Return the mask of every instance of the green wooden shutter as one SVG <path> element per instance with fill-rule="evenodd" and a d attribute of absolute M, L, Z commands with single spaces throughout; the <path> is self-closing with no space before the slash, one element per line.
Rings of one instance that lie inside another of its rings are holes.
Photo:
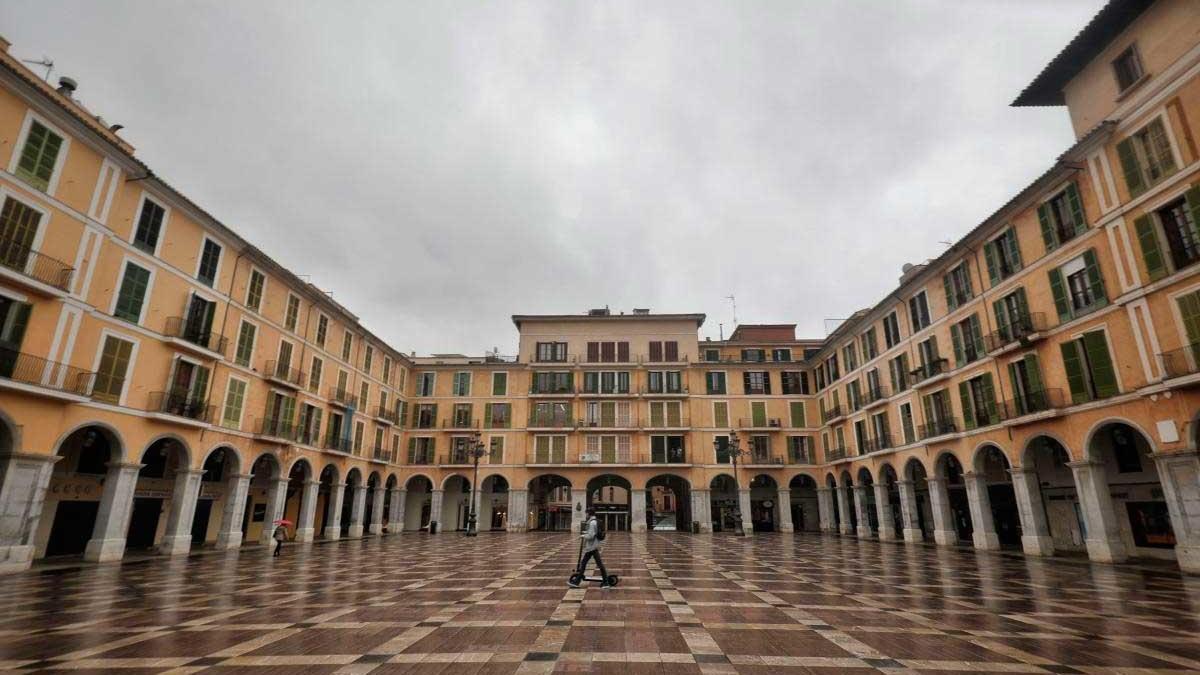
<path fill-rule="evenodd" d="M 1029 387 L 1032 392 L 1043 392 L 1043 386 L 1041 377 L 1039 360 L 1036 353 L 1029 353 L 1023 358 L 1026 368 L 1026 375 Z"/>
<path fill-rule="evenodd" d="M 993 377 L 991 373 L 984 373 L 982 376 L 982 383 L 983 395 L 987 413 L 989 424 L 995 424 L 999 422 L 999 418 L 997 414 L 997 405 L 994 386 Z"/>
<path fill-rule="evenodd" d="M 999 262 L 997 258 L 996 243 L 991 241 L 985 243 L 984 248 L 985 259 L 990 283 L 994 287 L 1000 280 L 1000 275 Z"/>
<path fill-rule="evenodd" d="M 1067 185 L 1065 192 L 1068 205 L 1072 213 L 1076 235 L 1081 234 L 1087 230 L 1087 224 L 1085 216 L 1077 186 L 1075 182 L 1072 182 Z"/>
<path fill-rule="evenodd" d="M 794 427 L 806 427 L 804 405 L 802 401 L 791 401 L 790 406 L 791 425 Z"/>
<path fill-rule="evenodd" d="M 1117 144 L 1117 150 L 1127 186 L 1131 197 L 1135 197 L 1144 192 L 1147 187 L 1133 145 L 1133 138 L 1128 138 Z"/>
<path fill-rule="evenodd" d="M 1156 119 L 1147 127 L 1149 132 L 1150 141 L 1160 161 L 1162 175 L 1169 175 L 1177 169 L 1169 141 L 1166 134 L 1165 127 L 1161 119 Z"/>
<path fill-rule="evenodd" d="M 1048 202 L 1040 205 L 1037 210 L 1041 230 L 1047 253 L 1054 250 L 1059 245 L 1052 221 L 1050 204 Z"/>
<path fill-rule="evenodd" d="M 959 324 L 951 324 L 950 331 L 955 358 L 956 366 L 962 366 L 964 363 L 963 338 Z"/>
<path fill-rule="evenodd" d="M 1013 319 L 1018 319 L 1027 324 L 1029 329 L 1033 330 L 1031 314 L 1028 307 L 1027 297 L 1024 287 L 1021 287 L 1016 290 L 1015 294 L 1019 317 L 1013 317 Z"/>
<path fill-rule="evenodd" d="M 976 419 L 971 396 L 969 382 L 959 382 L 959 388 L 960 400 L 963 416 L 964 428 L 968 430 L 976 428 Z"/>
<path fill-rule="evenodd" d="M 437 410 L 439 405 L 435 403 L 431 405 L 432 428 L 436 428 L 438 425 L 438 414 Z"/>
<path fill-rule="evenodd" d="M 983 339 L 980 321 L 978 314 L 972 314 L 969 321 L 969 325 L 971 329 L 971 335 L 970 337 L 974 344 L 976 354 L 980 359 L 986 352 Z"/>
<path fill-rule="evenodd" d="M 492 404 L 488 403 L 484 403 L 484 428 L 491 428 L 492 424 Z"/>
<path fill-rule="evenodd" d="M 1003 300 L 998 300 L 993 303 L 994 312 L 996 319 L 998 332 L 1005 341 L 1011 338 L 1010 326 L 1013 320 L 1008 314 L 1007 308 Z"/>
<path fill-rule="evenodd" d="M 931 400 L 931 396 L 924 396 L 922 399 L 924 417 L 924 421 L 927 425 L 933 423 L 933 416 Z"/>
<path fill-rule="evenodd" d="M 1009 376 L 1011 388 L 1015 393 L 1017 390 L 1017 384 L 1019 381 L 1019 375 L 1017 370 L 1016 361 L 1007 364 L 1007 371 Z M 1019 394 L 1014 393 L 1014 397 L 1018 414 L 1024 414 L 1028 412 L 1027 407 L 1022 404 Z"/>
<path fill-rule="evenodd" d="M 1019 269 L 1023 268 L 1023 260 L 1021 256 L 1019 242 L 1016 235 L 1015 229 L 1010 228 L 1002 239 L 1003 244 L 1007 252 L 1008 260 L 1012 264 L 1014 272 Z"/>
<path fill-rule="evenodd" d="M 1067 296 L 1064 280 L 1060 269 L 1054 268 L 1049 271 L 1049 280 L 1055 305 L 1060 322 L 1068 322 L 1072 317 L 1071 308 Z"/>
<path fill-rule="evenodd" d="M 957 308 L 957 302 L 953 291 L 951 279 L 949 274 L 943 276 L 944 291 L 948 308 L 948 312 L 952 311 Z"/>
<path fill-rule="evenodd" d="M 1185 195 L 1186 201 L 1192 219 L 1187 224 L 1192 234 L 1194 240 L 1200 240 L 1200 183 L 1189 188 Z"/>
<path fill-rule="evenodd" d="M 1078 404 L 1092 399 L 1088 390 L 1079 351 L 1080 346 L 1078 341 L 1073 340 L 1060 344 L 1064 365 L 1073 402 Z"/>
<path fill-rule="evenodd" d="M 1107 305 L 1108 301 L 1101 271 L 1096 254 L 1094 249 L 1088 249 L 1083 255 L 1086 268 L 1086 273 L 1091 293 L 1096 299 L 1093 304 L 1093 308 L 1099 308 Z"/>
<path fill-rule="evenodd" d="M 1105 398 L 1115 395 L 1118 391 L 1114 365 L 1110 356 L 1105 336 L 1103 331 L 1094 331 L 1084 335 L 1082 339 L 1091 371 L 1091 378 L 1098 398 Z"/>
<path fill-rule="evenodd" d="M 1154 224 L 1151 215 L 1147 214 L 1135 219 L 1134 225 L 1148 274 L 1151 281 L 1164 277 L 1167 273 L 1166 265 L 1159 244 Z"/>
<path fill-rule="evenodd" d="M 408 440 L 408 463 L 411 464 L 417 463 L 415 462 L 416 448 L 416 438 L 411 436 Z"/>

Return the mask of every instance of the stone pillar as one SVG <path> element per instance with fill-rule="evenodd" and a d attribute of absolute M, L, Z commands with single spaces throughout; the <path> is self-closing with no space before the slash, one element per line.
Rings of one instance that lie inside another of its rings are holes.
<path fill-rule="evenodd" d="M 638 533 L 643 533 L 647 531 L 646 520 L 646 490 L 636 488 L 631 490 L 631 519 L 630 526 L 631 532 Z"/>
<path fill-rule="evenodd" d="M 964 475 L 972 525 L 972 536 L 974 548 L 981 550 L 998 550 L 1000 545 L 994 522 L 987 485 L 985 477 L 974 472 L 969 472 Z"/>
<path fill-rule="evenodd" d="M 571 522 L 572 532 L 579 534 L 585 519 L 586 497 L 586 489 L 573 488 L 571 491 L 572 515 Z"/>
<path fill-rule="evenodd" d="M 528 491 L 525 489 L 510 489 L 508 501 L 508 518 L 507 531 L 518 533 L 527 531 L 528 527 Z"/>
<path fill-rule="evenodd" d="M 751 490 L 748 488 L 739 490 L 739 508 L 741 512 L 741 518 L 744 532 L 748 535 L 753 533 L 753 525 L 751 505 Z"/>
<path fill-rule="evenodd" d="M 360 483 L 354 487 L 352 495 L 351 516 L 348 534 L 348 538 L 362 538 L 364 530 L 364 518 L 367 488 L 364 483 Z"/>
<path fill-rule="evenodd" d="M 0 456 L 0 574 L 24 570 L 30 567 L 34 553 L 34 536 L 37 530 L 54 464 L 61 457 L 56 455 L 45 456 L 14 453 Z"/>
<path fill-rule="evenodd" d="M 326 505 L 327 510 L 326 525 L 324 533 L 324 538 L 331 541 L 341 539 L 341 519 L 346 483 L 332 483 L 330 487 L 329 498 Z"/>
<path fill-rule="evenodd" d="M 850 489 L 844 488 L 834 488 L 836 492 L 839 517 L 839 529 L 841 534 L 846 535 L 853 535 L 854 531 L 850 516 Z"/>
<path fill-rule="evenodd" d="M 252 474 L 234 474 L 227 477 L 221 524 L 216 543 L 216 548 L 223 550 L 238 548 L 242 545 L 244 534 L 242 530 L 242 524 L 250 482 L 252 478 Z"/>
<path fill-rule="evenodd" d="M 794 532 L 795 527 L 792 518 L 790 489 L 779 489 L 777 492 L 777 501 L 779 516 L 779 532 Z"/>
<path fill-rule="evenodd" d="M 831 532 L 834 528 L 834 520 L 832 516 L 833 507 L 833 499 L 829 488 L 825 487 L 817 488 L 818 498 L 818 504 L 819 526 L 821 532 Z"/>
<path fill-rule="evenodd" d="M 203 470 L 177 470 L 167 525 L 164 536 L 158 547 L 159 552 L 169 555 L 185 555 L 189 552 L 192 541 L 191 530 L 197 502 Z"/>
<path fill-rule="evenodd" d="M 396 488 L 391 491 L 388 522 L 388 534 L 396 534 L 404 531 L 405 506 L 408 492 L 404 489 Z"/>
<path fill-rule="evenodd" d="M 440 533 L 444 531 L 445 524 L 441 522 L 442 518 L 443 494 L 443 490 L 437 489 L 431 490 L 430 513 L 431 522 L 437 521 L 437 532 Z"/>
<path fill-rule="evenodd" d="M 102 562 L 119 560 L 123 557 L 130 516 L 139 472 L 143 465 L 136 463 L 110 463 L 92 537 L 87 543 L 84 554 L 84 560 L 92 562 Z"/>
<path fill-rule="evenodd" d="M 301 503 L 298 518 L 296 525 L 295 542 L 309 542 L 313 541 L 315 534 L 314 522 L 315 524 L 316 505 L 319 495 L 320 482 L 315 480 L 306 480 L 304 485 L 301 497 Z"/>
<path fill-rule="evenodd" d="M 1128 558 L 1112 502 L 1103 464 L 1086 459 L 1078 462 L 1071 462 L 1067 464 L 1072 470 L 1087 531 L 1086 545 L 1089 557 L 1092 561 L 1108 563 L 1122 562 Z"/>
<path fill-rule="evenodd" d="M 857 536 L 861 539 L 868 539 L 872 538 L 872 533 L 869 522 L 869 518 L 867 502 L 867 494 L 868 486 L 860 484 L 853 485 L 853 493 L 854 505 L 857 521 Z"/>
<path fill-rule="evenodd" d="M 924 541 L 924 535 L 920 527 L 915 491 L 912 481 L 906 480 L 897 481 L 898 487 L 904 540 L 908 543 L 918 543 Z"/>
<path fill-rule="evenodd" d="M 713 531 L 711 515 L 710 496 L 710 490 L 691 490 L 692 516 L 692 520 L 698 522 L 700 533 L 710 533 Z"/>
<path fill-rule="evenodd" d="M 383 531 L 384 500 L 386 492 L 384 487 L 377 485 L 374 490 L 371 517 L 371 521 L 368 525 L 368 530 L 371 535 L 381 535 Z"/>
<path fill-rule="evenodd" d="M 945 480 L 940 478 L 928 478 L 927 483 L 929 487 L 930 503 L 934 521 L 934 539 L 937 544 L 943 546 L 957 546 L 958 539 L 957 532 L 955 528 Z"/>
<path fill-rule="evenodd" d="M 877 517 L 879 523 L 878 536 L 881 541 L 892 541 L 896 539 L 893 511 L 894 505 L 890 504 L 888 486 L 883 483 L 877 483 L 873 486 L 875 498 Z"/>
<path fill-rule="evenodd" d="M 1054 546 L 1041 494 L 1037 475 L 1034 469 L 1013 468 L 1011 472 L 1014 490 L 1022 531 L 1022 547 L 1025 555 L 1044 556 L 1054 555 Z"/>
<path fill-rule="evenodd" d="M 1200 461 L 1195 451 L 1169 455 L 1154 455 L 1155 461 L 1176 540 L 1175 552 L 1180 569 L 1189 573 L 1200 573 Z"/>
<path fill-rule="evenodd" d="M 260 539 L 260 543 L 267 546 L 271 545 L 274 528 L 274 522 L 284 517 L 289 479 L 285 477 L 271 480 L 268 487 L 265 518 Z"/>

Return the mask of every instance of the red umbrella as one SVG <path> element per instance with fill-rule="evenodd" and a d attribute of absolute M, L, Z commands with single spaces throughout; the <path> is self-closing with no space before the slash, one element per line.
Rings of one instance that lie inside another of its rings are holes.
<path fill-rule="evenodd" d="M 274 525 L 289 525 L 287 526 L 293 525 L 292 521 L 285 519 L 280 519 L 273 522 Z"/>

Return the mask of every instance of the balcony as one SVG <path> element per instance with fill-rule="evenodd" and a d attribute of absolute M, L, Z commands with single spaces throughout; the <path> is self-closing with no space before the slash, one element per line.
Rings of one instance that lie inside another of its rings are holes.
<path fill-rule="evenodd" d="M 376 446 L 372 448 L 370 459 L 374 461 L 386 463 L 392 461 L 392 451 L 386 447 L 380 446 Z"/>
<path fill-rule="evenodd" d="M 528 464 L 543 465 L 560 465 L 567 464 L 567 454 L 565 450 L 543 450 L 531 449 L 528 454 Z"/>
<path fill-rule="evenodd" d="M 528 428 L 545 429 L 570 429 L 575 427 L 576 421 L 571 415 L 563 413 L 550 413 L 540 414 L 536 412 L 530 415 L 528 423 Z"/>
<path fill-rule="evenodd" d="M 831 462 L 845 459 L 848 453 L 846 447 L 842 446 L 839 446 L 828 449 L 826 452 L 826 461 Z"/>
<path fill-rule="evenodd" d="M 772 454 L 768 451 L 762 451 L 752 450 L 746 456 L 744 463 L 747 466 L 782 466 L 784 463 L 784 457 Z"/>
<path fill-rule="evenodd" d="M 873 387 L 868 386 L 863 393 L 862 398 L 862 409 L 871 409 L 887 401 L 890 395 L 890 391 L 886 385 L 880 384 Z"/>
<path fill-rule="evenodd" d="M 207 400 L 197 400 L 188 392 L 151 392 L 147 411 L 157 418 L 181 422 L 190 426 L 205 426 L 212 421 L 215 407 L 208 404 Z"/>
<path fill-rule="evenodd" d="M 1048 413 L 1064 408 L 1068 405 L 1063 389 L 1052 388 L 1041 391 L 1032 392 L 1003 402 L 1000 407 L 1006 419 L 1017 424 L 1023 423 L 1022 417 L 1037 415 L 1040 417 L 1026 421 L 1036 421 L 1042 417 L 1041 413 Z"/>
<path fill-rule="evenodd" d="M 320 437 L 317 429 L 298 426 L 296 429 L 295 440 L 299 444 L 315 447 L 320 444 Z"/>
<path fill-rule="evenodd" d="M 948 377 L 950 373 L 949 363 L 948 359 L 942 358 L 938 358 L 915 369 L 910 372 L 910 379 L 912 386 L 929 386 Z"/>
<path fill-rule="evenodd" d="M 630 449 L 613 449 L 603 450 L 603 449 L 598 452 L 583 452 L 580 456 L 580 464 L 629 464 L 633 463 L 633 457 Z"/>
<path fill-rule="evenodd" d="M 892 448 L 893 446 L 892 440 L 890 434 L 882 434 L 874 438 L 865 439 L 859 452 L 864 455 Z"/>
<path fill-rule="evenodd" d="M 13 350 L 0 348 L 0 382 L 25 391 L 32 394 L 77 401 L 82 401 L 91 395 L 96 373 Z"/>
<path fill-rule="evenodd" d="M 686 396 L 690 394 L 687 386 L 670 387 L 665 385 L 658 387 L 641 387 L 640 392 L 643 396 L 654 397 L 669 397 Z"/>
<path fill-rule="evenodd" d="M 182 317 L 168 317 L 163 333 L 171 343 L 179 347 L 206 357 L 211 360 L 218 360 L 224 357 L 228 339 L 212 331 L 203 332 Z"/>
<path fill-rule="evenodd" d="M 1200 373 L 1200 343 L 1194 343 L 1187 346 L 1167 352 L 1159 354 L 1163 369 L 1164 379 L 1170 380 Z"/>
<path fill-rule="evenodd" d="M 350 454 L 352 450 L 352 445 L 350 439 L 337 437 L 327 436 L 323 444 L 323 449 L 335 452 Z"/>
<path fill-rule="evenodd" d="M 450 452 L 441 456 L 439 460 L 439 465 L 444 466 L 472 466 L 475 460 L 472 454 L 467 448 L 452 449 Z M 485 463 L 488 454 L 485 454 L 479 458 L 480 463 Z"/>
<path fill-rule="evenodd" d="M 1009 351 L 1018 347 L 1027 346 L 1040 339 L 1042 334 L 1049 328 L 1044 312 L 1033 312 L 1026 316 L 1020 316 L 1008 325 L 984 336 L 985 349 L 988 354 L 995 355 Z"/>
<path fill-rule="evenodd" d="M 286 420 L 271 418 L 260 418 L 256 420 L 255 429 L 255 434 L 277 442 L 286 443 L 294 442 L 296 435 L 296 425 L 290 420 Z"/>
<path fill-rule="evenodd" d="M 781 430 L 783 427 L 781 418 L 738 418 L 738 428 L 752 430 Z"/>
<path fill-rule="evenodd" d="M 579 392 L 580 396 L 615 397 L 628 397 L 634 395 L 630 387 L 621 388 L 615 387 L 610 388 L 596 387 L 588 387 L 584 386 Z"/>
<path fill-rule="evenodd" d="M 70 285 L 73 278 L 74 269 L 63 262 L 35 251 L 11 239 L 0 239 L 0 278 L 4 278 L 42 295 L 60 297 L 69 293 Z"/>
<path fill-rule="evenodd" d="M 836 421 L 844 417 L 845 413 L 839 403 L 828 407 L 824 410 L 823 423 L 828 424 Z"/>
<path fill-rule="evenodd" d="M 393 409 L 383 406 L 377 406 L 372 409 L 372 417 L 378 421 L 382 422 L 389 425 L 394 425 L 399 423 L 397 412 Z"/>
<path fill-rule="evenodd" d="M 650 464 L 687 464 L 686 453 L 683 448 L 667 448 L 669 449 L 656 451 L 652 450 L 650 454 Z"/>
<path fill-rule="evenodd" d="M 572 395 L 576 392 L 573 384 L 546 384 L 540 385 L 536 383 L 530 385 L 529 396 L 557 396 Z"/>
<path fill-rule="evenodd" d="M 328 397 L 333 404 L 346 409 L 355 409 L 359 406 L 357 397 L 346 390 L 335 387 L 331 387 L 328 392 Z"/>
<path fill-rule="evenodd" d="M 479 428 L 480 424 L 478 419 L 456 417 L 449 419 L 442 419 L 442 429 L 461 430 L 474 430 Z"/>
<path fill-rule="evenodd" d="M 811 465 L 815 463 L 812 450 L 805 448 L 790 448 L 788 452 L 787 463 L 794 465 Z"/>
<path fill-rule="evenodd" d="M 649 418 L 645 423 L 643 428 L 651 430 L 666 429 L 685 429 L 691 427 L 690 423 L 689 416 L 681 411 L 679 414 L 673 413 L 668 413 L 664 415 L 657 415 L 651 414 Z"/>
<path fill-rule="evenodd" d="M 435 460 L 434 453 L 430 450 L 410 450 L 407 455 L 406 460 L 406 464 L 413 465 L 430 466 L 435 464 Z"/>
<path fill-rule="evenodd" d="M 920 425 L 918 431 L 919 437 L 923 440 L 927 440 L 938 437 L 956 433 L 959 431 L 959 426 L 953 418 L 946 419 Z"/>
<path fill-rule="evenodd" d="M 265 362 L 264 373 L 264 377 L 271 381 L 286 387 L 297 390 L 302 388 L 305 376 L 303 372 L 298 369 L 291 368 L 290 364 L 273 360 Z"/>
<path fill-rule="evenodd" d="M 602 414 L 597 418 L 586 418 L 578 421 L 578 428 L 583 430 L 638 429 L 638 420 L 632 415 L 619 415 L 611 416 Z M 664 426 L 658 428 L 683 428 L 681 427 L 668 427 Z"/>

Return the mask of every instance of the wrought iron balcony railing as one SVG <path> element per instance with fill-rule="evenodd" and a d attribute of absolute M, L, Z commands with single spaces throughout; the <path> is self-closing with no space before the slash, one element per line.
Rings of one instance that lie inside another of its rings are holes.
<path fill-rule="evenodd" d="M 90 396 L 97 373 L 65 364 L 51 361 L 40 357 L 10 349 L 0 348 L 0 377 L 12 381 L 83 396 Z"/>
<path fill-rule="evenodd" d="M 186 341 L 208 351 L 224 356 L 228 342 L 227 338 L 211 331 L 202 331 L 200 327 L 182 317 L 170 317 L 166 320 L 164 335 Z"/>
<path fill-rule="evenodd" d="M 152 392 L 149 397 L 148 411 L 156 412 L 197 421 L 212 422 L 214 406 L 209 405 L 207 400 L 197 399 L 188 392 Z"/>
<path fill-rule="evenodd" d="M 62 261 L 40 253 L 12 239 L 0 239 L 0 266 L 11 270 L 31 279 L 65 292 L 69 292 L 70 283 L 73 277 L 74 269 Z"/>

